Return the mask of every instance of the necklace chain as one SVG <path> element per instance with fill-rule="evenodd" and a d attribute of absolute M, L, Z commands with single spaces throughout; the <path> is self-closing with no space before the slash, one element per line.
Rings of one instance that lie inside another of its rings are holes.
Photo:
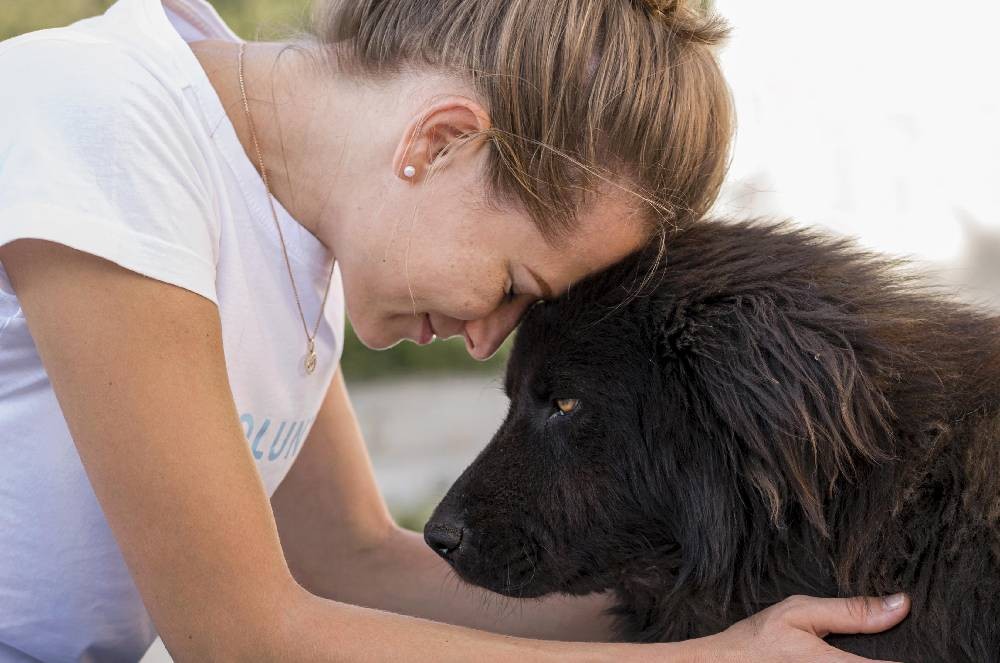
<path fill-rule="evenodd" d="M 326 288 L 316 321 L 311 333 L 305 318 L 297 286 L 293 274 L 286 245 L 276 211 L 265 165 L 257 137 L 254 123 L 250 110 L 244 77 L 244 55 L 246 43 L 241 41 L 239 48 L 238 63 L 238 73 L 241 96 L 249 128 L 261 175 L 267 194 L 268 202 L 281 245 L 283 255 L 299 314 L 306 337 L 306 342 L 307 351 L 304 360 L 304 367 L 307 373 L 311 374 L 315 371 L 317 363 L 317 355 L 315 349 L 315 341 L 325 308 L 331 287 L 336 263 L 332 263 Z"/>

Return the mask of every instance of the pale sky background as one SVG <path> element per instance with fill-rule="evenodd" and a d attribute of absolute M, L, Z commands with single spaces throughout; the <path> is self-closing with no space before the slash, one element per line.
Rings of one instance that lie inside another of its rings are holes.
<path fill-rule="evenodd" d="M 739 127 L 731 173 L 719 209 L 741 216 L 760 214 L 783 217 L 853 235 L 870 248 L 929 260 L 961 280 L 969 280 L 1000 294 L 1000 40 L 997 34 L 1000 5 L 996 0 L 827 2 L 812 0 L 717 0 L 717 8 L 734 27 L 733 36 L 722 52 L 723 65 L 735 96 Z"/>

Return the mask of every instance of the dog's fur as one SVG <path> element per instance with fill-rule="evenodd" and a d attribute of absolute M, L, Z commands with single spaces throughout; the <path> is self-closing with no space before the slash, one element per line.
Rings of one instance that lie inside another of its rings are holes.
<path fill-rule="evenodd" d="M 790 595 L 845 596 L 909 592 L 913 611 L 902 625 L 881 635 L 831 637 L 835 646 L 868 656 L 908 661 L 1000 661 L 1000 320 L 964 306 L 907 276 L 901 265 L 842 241 L 781 224 L 700 222 L 670 237 L 663 257 L 645 252 L 575 287 L 563 299 L 535 306 L 521 325 L 506 375 L 509 415 L 487 448 L 456 482 L 424 531 L 463 579 L 513 597 L 615 590 L 620 637 L 632 641 L 670 641 L 711 634 Z M 572 414 L 560 415 L 554 399 L 580 399 Z M 435 543 L 443 534 L 453 545 Z"/>

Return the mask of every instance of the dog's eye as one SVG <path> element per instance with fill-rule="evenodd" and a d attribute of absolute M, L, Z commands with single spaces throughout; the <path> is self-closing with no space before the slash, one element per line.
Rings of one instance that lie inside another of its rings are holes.
<path fill-rule="evenodd" d="M 579 405 L 579 399 L 556 399 L 555 404 L 560 414 L 565 415 L 570 413 L 577 409 Z"/>

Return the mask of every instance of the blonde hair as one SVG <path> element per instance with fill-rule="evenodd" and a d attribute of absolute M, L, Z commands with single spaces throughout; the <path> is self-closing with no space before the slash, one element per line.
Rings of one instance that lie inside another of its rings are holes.
<path fill-rule="evenodd" d="M 733 127 L 731 100 L 712 47 L 724 38 L 728 29 L 719 17 L 691 8 L 681 0 L 333 0 L 318 7 L 312 30 L 322 43 L 334 47 L 339 61 L 369 76 L 389 76 L 421 65 L 469 77 L 491 117 L 493 127 L 486 132 L 491 148 L 487 175 L 490 195 L 495 201 L 519 200 L 549 241 L 573 229 L 580 208 L 601 183 L 623 187 L 640 198 L 654 227 L 661 230 L 701 216 L 714 201 L 726 170 Z"/>

